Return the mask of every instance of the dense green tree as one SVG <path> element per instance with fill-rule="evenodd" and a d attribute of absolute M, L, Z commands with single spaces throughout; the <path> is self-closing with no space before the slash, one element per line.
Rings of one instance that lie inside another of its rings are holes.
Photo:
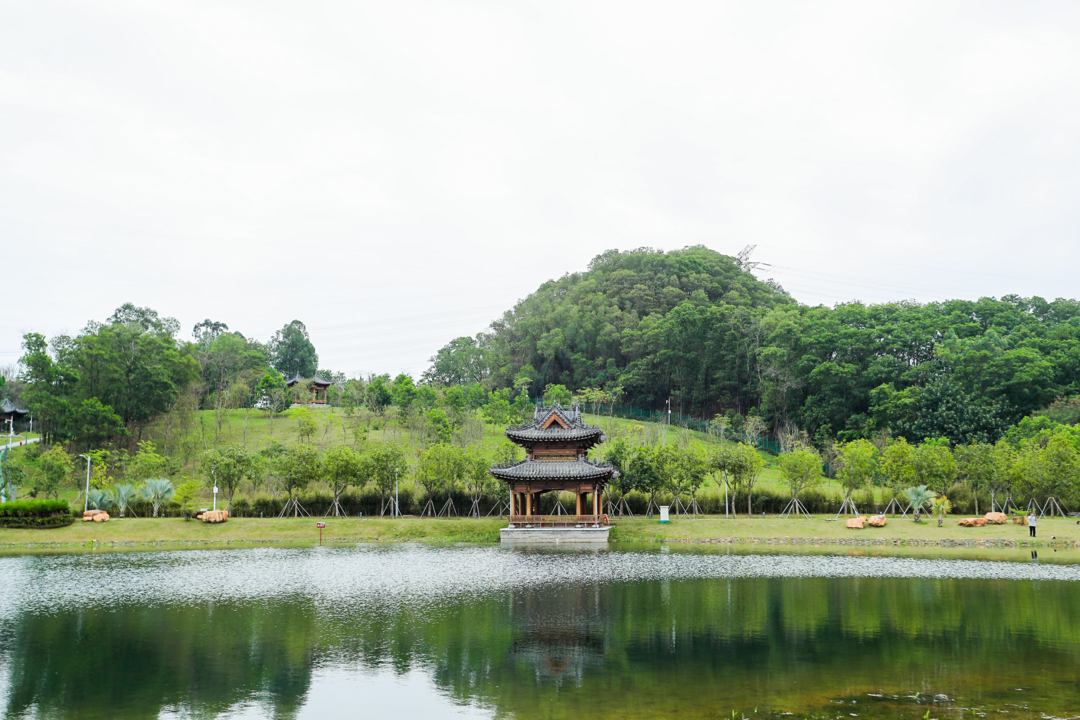
<path fill-rule="evenodd" d="M 652 410 L 671 405 L 685 415 L 707 418 L 731 409 L 744 416 L 754 407 L 772 430 L 792 422 L 817 441 L 868 438 L 886 429 L 915 443 L 944 436 L 951 444 L 994 443 L 1009 425 L 1057 398 L 1080 394 L 1080 302 L 1017 297 L 929 303 L 841 304 L 831 308 L 798 306 L 777 285 L 759 282 L 732 258 L 698 247 L 664 253 L 648 249 L 606 253 L 594 259 L 588 270 L 546 283 L 492 325 L 491 335 L 481 336 L 494 389 L 528 387 L 534 396 L 550 384 L 589 389 L 622 386 L 627 404 Z M 460 343 L 445 348 L 448 357 L 458 350 Z"/>
<path fill-rule="evenodd" d="M 267 346 L 272 366 L 288 378 L 298 375 L 304 378 L 309 378 L 315 375 L 318 365 L 318 356 L 304 324 L 298 320 L 293 320 L 274 334 Z"/>
<path fill-rule="evenodd" d="M 881 456 L 881 467 L 887 482 L 894 494 L 900 492 L 905 488 L 913 485 L 917 478 L 917 468 L 915 454 L 916 450 L 903 438 L 899 438 L 897 441 L 887 446 Z"/>
<path fill-rule="evenodd" d="M 236 491 L 245 480 L 252 480 L 256 477 L 259 467 L 254 455 L 242 446 L 234 443 L 228 443 L 205 453 L 202 467 L 210 486 L 216 485 L 226 496 L 230 509 Z"/>
<path fill-rule="evenodd" d="M 393 404 L 402 410 L 407 410 L 412 406 L 417 394 L 417 389 L 412 377 L 406 374 L 399 374 L 394 380 L 390 388 Z"/>
<path fill-rule="evenodd" d="M 46 497 L 57 498 L 62 487 L 67 484 L 74 470 L 74 462 L 71 456 L 60 446 L 53 446 L 41 454 L 38 463 L 38 473 L 35 489 Z"/>
<path fill-rule="evenodd" d="M 485 338 L 482 334 L 476 338 L 460 337 L 453 340 L 441 349 L 430 360 L 431 366 L 423 375 L 424 382 L 448 385 L 465 385 L 482 382 L 489 376 L 491 370 L 484 345 Z"/>
<path fill-rule="evenodd" d="M 956 462 L 946 438 L 940 438 L 925 441 L 915 448 L 916 477 L 918 482 L 931 488 L 940 495 L 944 495 L 955 479 L 958 469 Z"/>

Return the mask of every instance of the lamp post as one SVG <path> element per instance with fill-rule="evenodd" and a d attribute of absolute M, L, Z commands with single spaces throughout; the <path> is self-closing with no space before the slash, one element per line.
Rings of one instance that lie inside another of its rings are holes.
<path fill-rule="evenodd" d="M 91 463 L 91 456 L 83 454 L 79 456 L 86 459 L 87 463 L 86 488 L 84 499 L 84 514 L 88 509 L 88 494 L 90 481 Z"/>
<path fill-rule="evenodd" d="M 395 513 L 394 517 L 396 518 L 400 517 L 399 494 L 398 478 L 399 472 L 397 468 L 395 468 Z"/>

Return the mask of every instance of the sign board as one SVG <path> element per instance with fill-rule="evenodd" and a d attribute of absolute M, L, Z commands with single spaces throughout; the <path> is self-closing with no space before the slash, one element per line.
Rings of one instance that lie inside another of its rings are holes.
<path fill-rule="evenodd" d="M 660 514 L 660 523 L 664 524 L 669 523 L 669 506 L 659 506 Z"/>
<path fill-rule="evenodd" d="M 326 527 L 326 526 L 325 522 L 317 522 L 317 527 L 318 529 L 322 529 Z"/>
<path fill-rule="evenodd" d="M 219 490 L 218 486 L 215 485 L 213 488 L 213 493 L 216 494 L 220 491 Z"/>

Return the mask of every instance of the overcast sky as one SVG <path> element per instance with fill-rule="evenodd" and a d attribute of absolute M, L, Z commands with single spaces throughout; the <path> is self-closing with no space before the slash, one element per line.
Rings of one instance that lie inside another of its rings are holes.
<path fill-rule="evenodd" d="M 1080 239 L 1080 4 L 1031 2 L 678 3 L 325 1 L 275 2 L 100 0 L 96 3 L 0 0 L 0 228 L 5 288 L 0 324 L 0 365 L 16 362 L 23 332 L 71 333 L 129 301 L 180 319 L 186 338 L 195 322 L 210 317 L 261 341 L 294 317 L 308 324 L 323 367 L 345 372 L 423 372 L 432 353 L 453 337 L 475 333 L 546 279 L 585 269 L 591 257 L 609 248 L 708 246 L 727 254 L 756 243 L 754 259 L 773 264 L 757 274 L 776 279 L 804 304 L 1021 295 L 1076 298 Z"/>

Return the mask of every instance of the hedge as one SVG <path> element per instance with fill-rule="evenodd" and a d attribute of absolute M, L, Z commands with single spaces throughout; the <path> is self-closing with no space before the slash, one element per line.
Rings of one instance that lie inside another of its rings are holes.
<path fill-rule="evenodd" d="M 59 500 L 25 500 L 0 504 L 0 527 L 9 528 L 51 528 L 62 527 L 72 524 L 75 518 L 67 502 Z"/>

